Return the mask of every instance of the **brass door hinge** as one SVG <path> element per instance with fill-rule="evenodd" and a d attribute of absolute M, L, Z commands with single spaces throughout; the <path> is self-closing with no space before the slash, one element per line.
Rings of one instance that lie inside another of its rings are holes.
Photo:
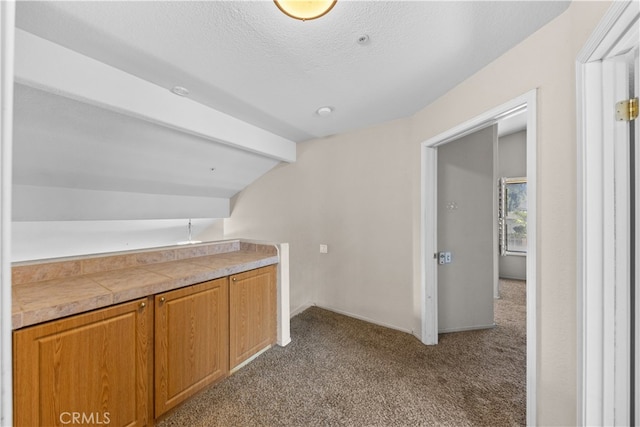
<path fill-rule="evenodd" d="M 616 121 L 631 121 L 635 120 L 638 116 L 638 97 L 632 99 L 621 101 L 616 104 Z"/>

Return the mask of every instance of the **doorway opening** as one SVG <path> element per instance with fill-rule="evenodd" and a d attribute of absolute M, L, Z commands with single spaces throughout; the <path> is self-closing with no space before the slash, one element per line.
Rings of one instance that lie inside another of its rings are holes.
<path fill-rule="evenodd" d="M 536 91 L 533 90 L 502 105 L 484 113 L 422 143 L 421 149 L 422 157 L 421 173 L 422 193 L 421 211 L 422 227 L 422 270 L 421 290 L 422 343 L 429 345 L 438 344 L 438 277 L 437 264 L 439 248 L 438 249 L 437 147 L 459 139 L 474 132 L 519 114 L 523 114 L 526 119 L 526 166 L 528 183 L 526 192 L 528 201 L 526 276 L 526 364 L 527 424 L 535 426 L 536 390 L 536 321 L 537 303 L 536 294 L 537 286 L 536 273 L 537 269 L 536 250 L 536 177 L 537 164 L 536 151 Z"/>

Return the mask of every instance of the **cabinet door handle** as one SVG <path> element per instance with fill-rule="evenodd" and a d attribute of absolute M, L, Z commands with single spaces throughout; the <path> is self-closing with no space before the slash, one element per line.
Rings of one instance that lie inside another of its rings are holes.
<path fill-rule="evenodd" d="M 236 277 L 233 277 L 232 280 L 233 281 L 235 282 L 237 280 Z"/>
<path fill-rule="evenodd" d="M 165 301 L 165 297 L 161 297 L 159 301 L 161 302 L 159 303 L 164 303 Z"/>
<path fill-rule="evenodd" d="M 142 309 L 144 309 L 146 307 L 146 303 L 145 302 L 141 302 L 139 307 Z"/>

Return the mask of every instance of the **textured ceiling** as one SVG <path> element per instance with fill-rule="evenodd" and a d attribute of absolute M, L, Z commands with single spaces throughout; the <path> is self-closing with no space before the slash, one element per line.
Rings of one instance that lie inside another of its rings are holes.
<path fill-rule="evenodd" d="M 486 1 L 466 2 L 408 1 L 400 2 L 340 0 L 329 14 L 317 20 L 304 22 L 294 20 L 281 13 L 271 1 L 186 1 L 102 2 L 92 1 L 18 2 L 16 24 L 20 28 L 169 89 L 176 84 L 190 89 L 191 99 L 294 141 L 326 136 L 413 114 L 471 75 L 566 9 L 568 1 Z M 320 106 L 331 106 L 335 112 L 326 118 L 314 113 Z M 369 35 L 369 43 L 362 45 L 357 43 L 358 36 Z"/>
<path fill-rule="evenodd" d="M 178 84 L 189 89 L 189 97 L 201 111 L 212 112 L 211 108 L 291 141 L 299 142 L 412 115 L 484 66 L 565 10 L 569 2 L 488 1 L 466 2 L 407 1 L 399 2 L 339 0 L 331 13 L 315 21 L 300 22 L 281 14 L 272 1 L 142 1 L 77 1 L 17 1 L 16 22 L 18 28 L 89 57 L 141 79 L 160 94 Z M 14 184 L 75 189 L 164 195 L 230 198 L 279 163 L 276 157 L 255 153 L 192 135 L 189 129 L 177 130 L 167 123 L 147 121 L 123 111 L 70 96 L 62 88 L 41 86 L 19 78 L 15 93 Z M 112 82 L 103 87 L 123 99 L 135 99 L 142 88 L 128 92 Z M 53 69 L 68 70 L 68 63 L 56 55 L 58 62 L 47 72 L 42 60 L 35 68 L 43 75 L 54 75 Z M 24 41 L 16 45 L 17 57 L 26 58 L 35 55 Z M 315 113 L 320 106 L 332 106 L 334 113 L 324 118 Z M 73 211 L 83 200 L 59 201 Z M 81 72 L 69 72 L 65 84 L 82 78 Z M 366 45 L 356 42 L 364 34 L 370 38 Z"/>

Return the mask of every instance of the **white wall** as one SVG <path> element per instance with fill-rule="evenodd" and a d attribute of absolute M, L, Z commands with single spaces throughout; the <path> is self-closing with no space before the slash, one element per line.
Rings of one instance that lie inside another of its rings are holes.
<path fill-rule="evenodd" d="M 13 221 L 82 221 L 168 219 L 185 218 L 223 218 L 229 215 L 230 200 L 226 198 L 207 197 L 161 194 L 148 194 L 136 192 L 106 191 L 76 188 L 48 187 L 13 184 Z"/>
<path fill-rule="evenodd" d="M 498 141 L 499 158 L 498 165 L 498 175 L 501 177 L 526 177 L 526 131 L 521 131 L 500 137 Z M 526 256 L 507 255 L 505 256 L 499 256 L 499 276 L 502 278 L 522 280 L 526 280 Z"/>
<path fill-rule="evenodd" d="M 13 262 L 129 250 L 175 245 L 178 242 L 188 240 L 188 219 L 173 220 L 75 221 L 29 221 L 12 223 L 12 258 Z M 223 219 L 192 219 L 192 239 L 205 241 L 220 240 L 223 235 Z"/>
<path fill-rule="evenodd" d="M 574 425 L 576 421 L 576 240 L 576 182 L 575 61 L 577 53 L 609 6 L 608 2 L 573 2 L 565 13 L 411 118 L 300 144 L 298 163 L 277 167 L 237 196 L 229 219 L 225 220 L 225 237 L 244 237 L 291 242 L 291 305 L 294 310 L 313 302 L 405 330 L 420 328 L 419 312 L 415 311 L 414 291 L 420 285 L 420 223 L 420 143 L 538 87 L 538 256 L 538 397 L 537 420 L 540 425 Z M 317 252 L 319 243 L 329 244 L 329 254 L 322 256 Z"/>

